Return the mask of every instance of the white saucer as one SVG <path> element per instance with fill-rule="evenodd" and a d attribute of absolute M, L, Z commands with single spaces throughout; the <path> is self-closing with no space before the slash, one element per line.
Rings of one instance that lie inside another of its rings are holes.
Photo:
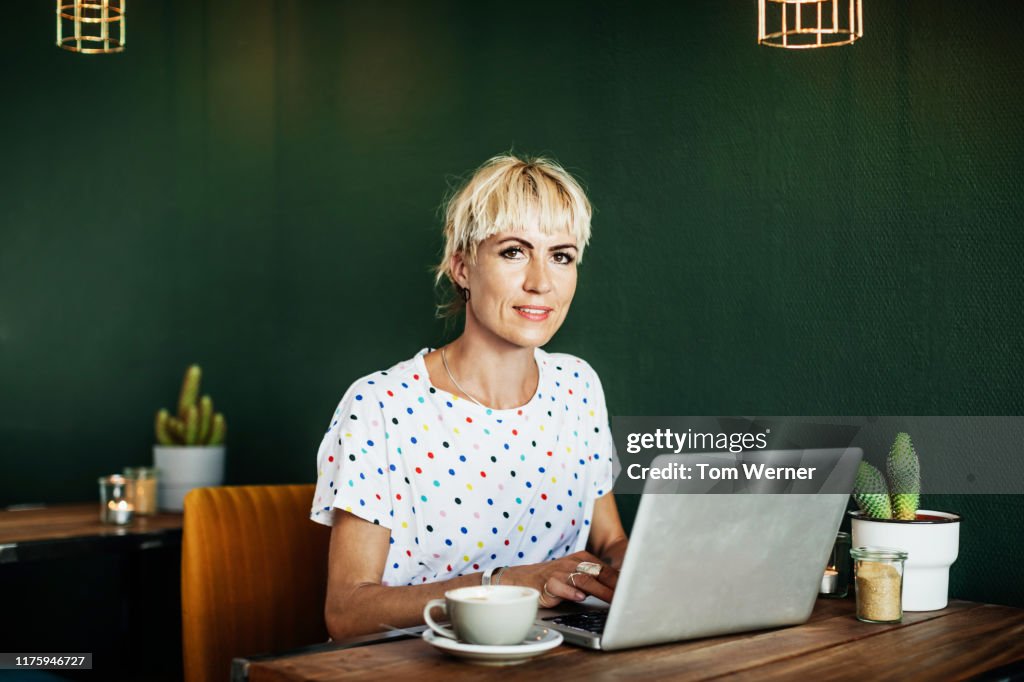
<path fill-rule="evenodd" d="M 450 654 L 478 664 L 497 666 L 515 665 L 556 647 L 564 641 L 561 633 L 541 626 L 534 626 L 528 633 L 524 642 L 520 644 L 499 646 L 470 644 L 437 635 L 433 630 L 427 629 L 422 636 L 427 643 Z"/>

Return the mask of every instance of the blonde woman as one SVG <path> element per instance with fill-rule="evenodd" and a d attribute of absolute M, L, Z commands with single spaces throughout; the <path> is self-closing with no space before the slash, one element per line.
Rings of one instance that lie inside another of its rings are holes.
<path fill-rule="evenodd" d="M 310 518 L 332 527 L 325 619 L 332 638 L 340 639 L 381 629 L 385 625 L 404 627 L 421 623 L 424 603 L 454 588 L 485 583 L 536 587 L 546 608 L 591 594 L 610 602 L 627 541 L 612 494 L 612 442 L 601 383 L 592 367 L 575 356 L 541 350 L 565 321 L 577 286 L 577 268 L 590 237 L 591 206 L 579 183 L 557 163 L 545 158 L 523 159 L 505 154 L 488 160 L 448 201 L 444 228 L 445 248 L 436 279 L 448 279 L 456 295 L 444 312 L 466 316 L 462 335 L 441 349 L 423 349 L 410 359 L 356 381 L 344 395 L 318 451 L 318 480 Z"/>

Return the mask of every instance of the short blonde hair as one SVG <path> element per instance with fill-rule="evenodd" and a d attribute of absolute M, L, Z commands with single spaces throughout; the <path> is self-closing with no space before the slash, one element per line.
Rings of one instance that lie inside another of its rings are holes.
<path fill-rule="evenodd" d="M 465 307 L 461 289 L 451 276 L 451 257 L 461 251 L 468 263 L 475 263 L 477 246 L 489 237 L 502 232 L 536 228 L 546 234 L 568 231 L 576 240 L 578 249 L 577 262 L 582 262 L 583 252 L 590 238 L 592 207 L 580 183 L 557 162 L 543 156 L 520 158 L 510 153 L 491 158 L 478 168 L 467 181 L 455 188 L 443 205 L 444 218 L 444 253 L 435 270 L 435 286 L 447 277 L 452 285 L 452 299 L 438 306 L 438 317 L 447 317 L 457 313 Z"/>

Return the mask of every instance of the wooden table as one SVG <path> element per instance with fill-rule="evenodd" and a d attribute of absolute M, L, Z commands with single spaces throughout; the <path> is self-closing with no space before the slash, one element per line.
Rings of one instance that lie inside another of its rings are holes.
<path fill-rule="evenodd" d="M 879 680 L 953 680 L 969 678 L 1000 668 L 998 680 L 1024 676 L 1024 609 L 954 600 L 942 611 L 906 613 L 901 625 L 875 625 L 855 620 L 853 600 L 819 600 L 810 621 L 802 626 L 606 653 L 562 646 L 524 664 L 500 669 L 469 664 L 442 654 L 418 638 L 390 636 L 386 642 L 359 645 L 325 644 L 297 654 L 236 661 L 233 678 L 259 682 L 319 682 L 328 680 L 437 679 L 489 680 L 499 673 L 503 679 L 519 680 L 600 679 L 656 679 L 695 680 L 719 677 L 764 680 L 824 679 Z"/>
<path fill-rule="evenodd" d="M 131 525 L 117 526 L 100 523 L 99 502 L 87 504 L 60 505 L 11 509 L 0 511 L 0 564 L 42 559 L 52 559 L 101 551 L 148 549 L 171 545 L 180 546 L 183 516 L 179 513 L 163 513 L 150 516 L 135 516 Z"/>

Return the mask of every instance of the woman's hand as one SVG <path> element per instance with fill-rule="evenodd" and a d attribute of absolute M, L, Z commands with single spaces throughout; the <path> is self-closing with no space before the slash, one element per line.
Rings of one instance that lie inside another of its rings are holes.
<path fill-rule="evenodd" d="M 564 600 L 581 601 L 589 594 L 607 602 L 611 602 L 619 574 L 618 570 L 602 562 L 598 558 L 586 551 L 580 551 L 562 558 L 548 562 L 530 565 L 509 567 L 501 574 L 500 583 L 526 586 L 536 588 L 541 594 L 539 605 L 543 608 L 551 608 Z M 581 562 L 589 562 L 600 566 L 600 572 L 595 576 L 576 570 Z"/>

